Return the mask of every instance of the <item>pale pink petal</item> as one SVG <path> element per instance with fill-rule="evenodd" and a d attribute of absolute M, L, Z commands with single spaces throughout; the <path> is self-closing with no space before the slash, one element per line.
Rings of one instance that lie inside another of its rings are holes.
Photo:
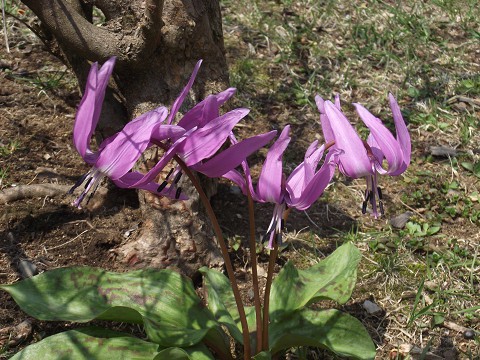
<path fill-rule="evenodd" d="M 282 181 L 283 173 L 282 160 L 283 154 L 287 147 L 291 139 L 289 136 L 290 127 L 288 124 L 283 130 L 279 137 L 269 150 L 258 181 L 257 192 L 258 196 L 266 202 L 281 203 L 282 199 Z"/>

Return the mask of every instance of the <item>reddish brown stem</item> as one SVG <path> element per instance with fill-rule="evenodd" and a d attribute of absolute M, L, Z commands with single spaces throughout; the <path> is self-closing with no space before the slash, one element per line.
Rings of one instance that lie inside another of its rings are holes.
<path fill-rule="evenodd" d="M 242 332 L 244 344 L 244 359 L 249 360 L 251 357 L 251 349 L 248 325 L 243 304 L 231 261 L 229 255 L 227 246 L 217 219 L 209 200 L 195 175 L 190 170 L 183 160 L 182 160 L 175 154 L 174 159 L 180 166 L 184 172 L 190 179 L 199 194 L 201 200 L 205 207 L 212 224 L 213 229 L 216 235 L 225 263 L 227 274 L 230 280 L 234 296 L 242 327 Z"/>
<path fill-rule="evenodd" d="M 247 191 L 248 204 L 249 214 L 250 236 L 249 244 L 250 248 L 250 261 L 252 269 L 252 279 L 254 295 L 254 303 L 256 315 L 256 354 L 262 351 L 262 343 L 263 339 L 262 332 L 263 327 L 262 322 L 260 291 L 259 286 L 257 268 L 256 243 L 255 234 L 255 226 L 254 205 L 251 193 Z"/>
<path fill-rule="evenodd" d="M 269 334 L 269 301 L 271 286 L 273 278 L 273 274 L 275 262 L 278 254 L 278 245 L 276 241 L 274 241 L 274 246 L 270 253 L 269 261 L 268 265 L 267 278 L 264 297 L 263 318 L 263 326 L 262 351 L 268 351 L 269 346 L 269 342 L 268 338 Z"/>

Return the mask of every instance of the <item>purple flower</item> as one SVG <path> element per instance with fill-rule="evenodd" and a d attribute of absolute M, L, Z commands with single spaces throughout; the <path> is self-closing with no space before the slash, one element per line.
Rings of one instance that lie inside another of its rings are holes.
<path fill-rule="evenodd" d="M 116 59 L 112 56 L 99 70 L 97 62 L 92 65 L 87 81 L 86 90 L 78 109 L 73 132 L 74 144 L 78 152 L 87 163 L 92 165 L 92 169 L 78 180 L 70 192 L 86 181 L 85 189 L 74 202 L 75 206 L 79 207 L 85 196 L 89 193 L 93 194 L 103 178 L 108 177 L 113 180 L 116 185 L 123 188 L 134 187 L 156 192 L 159 185 L 153 182 L 147 182 L 139 186 L 134 186 L 143 175 L 139 173 L 130 171 L 143 152 L 151 145 L 153 140 L 157 142 L 180 136 L 186 131 L 179 126 L 165 125 L 161 123 L 166 119 L 168 112 L 164 106 L 146 113 L 128 123 L 120 132 L 104 140 L 97 151 L 92 151 L 89 146 L 93 132 L 98 123 L 107 85 Z M 165 190 L 159 193 L 165 196 L 173 197 L 171 191 Z"/>
<path fill-rule="evenodd" d="M 298 210 L 306 210 L 320 197 L 333 176 L 336 165 L 331 159 L 336 153 L 331 151 L 327 156 L 323 164 L 317 172 L 317 167 L 324 154 L 325 146 L 318 147 L 318 141 L 314 141 L 307 150 L 303 162 L 296 167 L 286 180 L 283 172 L 282 157 L 291 139 L 289 135 L 290 127 L 286 126 L 276 141 L 269 150 L 259 178 L 256 191 L 253 186 L 248 165 L 243 164 L 243 169 L 245 173 L 245 178 L 236 170 L 231 170 L 223 176 L 230 179 L 240 187 L 245 194 L 249 191 L 255 201 L 275 203 L 274 213 L 267 232 L 270 238 L 268 247 L 272 248 L 274 237 L 281 244 L 282 222 L 282 217 L 286 208 L 294 208 Z"/>
<path fill-rule="evenodd" d="M 189 167 L 210 177 L 219 177 L 236 167 L 252 153 L 273 139 L 276 133 L 275 131 L 255 136 L 236 144 L 216 155 L 217 152 L 231 135 L 234 126 L 248 114 L 250 110 L 243 108 L 235 109 L 223 115 L 219 114 L 219 107 L 235 93 L 235 88 L 230 88 L 216 95 L 210 95 L 204 100 L 196 105 L 183 116 L 177 124 L 187 131 L 176 138 L 172 137 L 172 142 L 163 147 L 165 152 L 156 165 L 135 184 L 139 186 L 150 182 L 164 169 L 174 156 L 178 156 Z M 172 110 L 166 123 L 171 124 L 174 118 L 192 85 L 199 68 L 201 61 L 199 61 L 196 66 L 189 82 L 172 106 Z M 181 169 L 177 166 L 173 171 L 169 173 L 164 182 L 160 185 L 159 190 L 164 189 L 171 182 L 173 187 L 177 186 L 181 176 Z M 176 194 L 180 194 L 181 188 L 177 188 Z"/>
<path fill-rule="evenodd" d="M 354 178 L 365 177 L 367 181 L 367 187 L 361 212 L 365 213 L 369 201 L 372 206 L 374 216 L 378 219 L 377 197 L 379 201 L 380 214 L 384 214 L 381 190 L 377 183 L 377 174 L 386 174 L 392 176 L 397 176 L 404 172 L 410 163 L 411 151 L 411 143 L 409 134 L 398 105 L 392 94 L 389 94 L 390 105 L 392 110 L 394 123 L 396 128 L 396 139 L 383 124 L 381 120 L 377 118 L 360 104 L 354 104 L 361 119 L 370 130 L 367 141 L 363 141 L 358 135 L 340 108 L 340 101 L 337 95 L 334 104 L 329 101 L 325 101 L 317 95 L 315 99 L 320 113 L 320 120 L 326 142 L 335 141 L 333 148 L 340 150 L 338 157 L 338 166 L 340 171 L 347 176 Z M 384 158 L 387 163 L 387 169 L 383 167 Z"/>

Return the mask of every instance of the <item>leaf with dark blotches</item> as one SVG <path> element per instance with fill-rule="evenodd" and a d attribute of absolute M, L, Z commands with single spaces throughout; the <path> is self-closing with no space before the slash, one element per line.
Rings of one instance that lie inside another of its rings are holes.
<path fill-rule="evenodd" d="M 338 248 L 329 256 L 315 265 L 305 270 L 296 269 L 292 263 L 288 262 L 273 281 L 270 296 L 270 319 L 274 321 L 295 311 L 311 303 L 324 299 L 333 300 L 341 304 L 345 303 L 350 297 L 356 281 L 357 271 L 357 266 L 361 258 L 359 250 L 352 243 L 346 243 Z"/>
<path fill-rule="evenodd" d="M 150 340 L 163 346 L 192 346 L 203 340 L 213 342 L 228 352 L 228 346 L 225 340 L 225 334 L 211 312 L 204 306 L 194 290 L 191 280 L 171 270 L 141 270 L 124 273 L 116 273 L 88 267 L 72 267 L 52 270 L 11 285 L 4 285 L 0 287 L 10 293 L 22 309 L 30 315 L 41 320 L 53 320 L 85 322 L 95 319 L 144 324 L 146 332 Z"/>
<path fill-rule="evenodd" d="M 369 334 L 361 322 L 352 316 L 335 309 L 315 311 L 315 310 L 304 309 L 290 314 L 290 315 L 276 322 L 271 323 L 269 332 L 270 346 L 270 353 L 275 354 L 281 350 L 299 346 L 311 346 L 325 348 L 337 354 L 351 358 L 365 360 L 375 359 L 375 346 Z"/>

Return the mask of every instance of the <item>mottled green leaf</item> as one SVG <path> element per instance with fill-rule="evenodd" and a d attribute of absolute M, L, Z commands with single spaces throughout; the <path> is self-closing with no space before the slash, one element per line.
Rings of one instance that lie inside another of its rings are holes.
<path fill-rule="evenodd" d="M 204 276 L 204 283 L 207 293 L 208 306 L 219 323 L 227 327 L 232 337 L 241 344 L 243 344 L 242 330 L 238 311 L 229 279 L 225 275 L 218 271 L 204 267 L 199 270 Z M 253 332 L 256 328 L 255 307 L 245 307 L 245 311 L 247 318 L 248 327 L 250 332 Z"/>
<path fill-rule="evenodd" d="M 300 309 L 313 302 L 325 299 L 333 300 L 341 304 L 347 302 L 351 295 L 357 279 L 357 266 L 361 258 L 361 255 L 357 248 L 351 243 L 346 243 L 338 248 L 329 256 L 315 265 L 305 270 L 297 270 L 290 261 L 286 264 L 274 280 L 272 284 L 272 289 L 270 293 L 270 319 L 273 321 L 294 311 Z"/>
<path fill-rule="evenodd" d="M 141 340 L 127 334 L 105 329 L 93 328 L 86 328 L 84 329 L 72 330 L 53 335 L 27 347 L 16 354 L 10 360 L 37 360 L 41 359 L 56 360 L 84 360 L 88 359 L 103 360 L 139 360 L 154 359 L 158 353 L 158 344 Z"/>
<path fill-rule="evenodd" d="M 177 347 L 173 348 L 168 348 L 161 351 L 158 354 L 153 360 L 215 360 L 209 349 L 203 344 L 198 344 L 192 347 L 182 348 Z"/>
<path fill-rule="evenodd" d="M 272 358 L 271 353 L 266 351 L 262 351 L 253 357 L 254 360 L 271 360 Z"/>
<path fill-rule="evenodd" d="M 304 309 L 295 312 L 284 318 L 276 322 L 271 323 L 269 334 L 270 351 L 274 354 L 281 350 L 299 346 L 312 346 L 325 348 L 335 353 L 340 355 L 363 360 L 374 359 L 375 355 L 375 347 L 368 333 L 360 321 L 350 315 L 334 309 L 316 311 L 314 310 Z"/>
<path fill-rule="evenodd" d="M 0 287 L 10 293 L 22 309 L 30 315 L 42 320 L 62 320 L 84 322 L 96 319 L 138 323 L 143 323 L 150 340 L 165 347 L 172 346 L 184 347 L 193 345 L 204 339 L 211 342 L 216 342 L 225 349 L 229 349 L 224 334 L 211 312 L 203 306 L 193 287 L 190 279 L 170 270 L 141 270 L 125 273 L 116 273 L 88 267 L 75 267 L 52 270 L 12 285 L 4 285 Z"/>

